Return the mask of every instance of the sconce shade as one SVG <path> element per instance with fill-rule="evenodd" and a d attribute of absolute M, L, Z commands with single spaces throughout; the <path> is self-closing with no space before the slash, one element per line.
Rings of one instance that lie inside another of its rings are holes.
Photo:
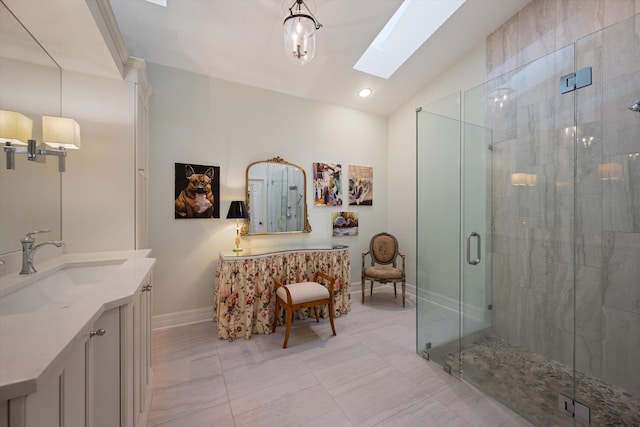
<path fill-rule="evenodd" d="M 527 181 L 527 178 L 525 173 L 515 173 L 511 175 L 511 184 L 514 186 L 525 186 Z"/>
<path fill-rule="evenodd" d="M 226 219 L 243 219 L 248 217 L 245 202 L 243 201 L 232 201 L 227 214 Z"/>
<path fill-rule="evenodd" d="M 537 175 L 535 174 L 526 174 L 526 185 L 529 186 L 536 186 L 537 182 Z"/>
<path fill-rule="evenodd" d="M 290 15 L 285 18 L 283 23 L 284 29 L 284 43 L 287 56 L 293 61 L 303 65 L 311 61 L 315 54 L 315 31 L 323 26 L 317 21 L 303 0 L 295 0 L 289 9 Z M 302 10 L 303 5 L 306 11 Z"/>
<path fill-rule="evenodd" d="M 49 116 L 42 116 L 43 132 L 43 142 L 47 145 L 53 148 L 58 148 L 62 147 L 66 149 L 79 149 L 81 145 L 80 138 L 80 129 L 79 125 L 74 119 L 61 117 Z"/>
<path fill-rule="evenodd" d="M 0 110 L 0 141 L 7 142 L 11 142 L 12 145 L 21 145 L 25 146 L 28 144 L 28 140 L 32 139 L 32 119 L 20 113 L 11 111 Z"/>

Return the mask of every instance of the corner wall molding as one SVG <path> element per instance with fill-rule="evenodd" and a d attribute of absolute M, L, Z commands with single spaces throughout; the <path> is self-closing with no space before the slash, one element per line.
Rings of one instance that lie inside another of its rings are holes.
<path fill-rule="evenodd" d="M 134 70 L 137 74 L 136 82 L 140 85 L 145 97 L 148 98 L 152 93 L 152 89 L 148 80 L 146 70 L 146 63 L 144 59 L 132 56 L 128 56 L 127 60 L 125 65 L 127 69 Z"/>

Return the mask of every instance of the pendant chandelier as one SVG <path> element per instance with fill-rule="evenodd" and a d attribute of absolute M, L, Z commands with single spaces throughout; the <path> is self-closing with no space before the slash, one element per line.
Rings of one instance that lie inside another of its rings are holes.
<path fill-rule="evenodd" d="M 287 55 L 290 59 L 302 65 L 306 64 L 313 59 L 315 52 L 315 31 L 322 27 L 303 0 L 295 0 L 289 9 L 290 14 L 284 20 L 284 42 Z"/>

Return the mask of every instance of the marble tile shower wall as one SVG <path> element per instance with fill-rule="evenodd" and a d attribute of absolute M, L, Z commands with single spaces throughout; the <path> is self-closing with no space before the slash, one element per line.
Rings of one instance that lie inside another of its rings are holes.
<path fill-rule="evenodd" d="M 573 299 L 576 298 L 576 369 L 624 388 L 640 396 L 640 365 L 634 362 L 640 349 L 640 166 L 640 114 L 627 110 L 640 96 L 640 0 L 534 0 L 487 38 L 487 93 L 494 95 L 507 89 L 509 101 L 493 113 L 494 146 L 492 155 L 493 269 L 493 320 L 496 334 L 516 344 L 571 366 L 573 355 Z M 575 69 L 593 66 L 593 85 L 565 95 L 559 95 L 559 77 L 574 70 L 574 42 L 575 46 Z M 513 173 L 525 173 L 536 177 L 536 185 L 513 186 L 511 179 Z M 574 224 L 576 252 L 576 286 L 574 295 L 573 240 Z M 574 155 L 574 135 L 578 145 Z M 574 128 L 574 98 L 576 123 Z"/>

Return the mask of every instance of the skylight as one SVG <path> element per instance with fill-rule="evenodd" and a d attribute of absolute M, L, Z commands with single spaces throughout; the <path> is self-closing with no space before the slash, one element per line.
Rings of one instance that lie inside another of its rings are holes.
<path fill-rule="evenodd" d="M 147 2 L 158 5 L 163 7 L 167 7 L 167 0 L 146 0 Z"/>
<path fill-rule="evenodd" d="M 366 73 L 387 79 L 463 4 L 466 0 L 405 0 L 357 62 L 353 68 Z"/>

